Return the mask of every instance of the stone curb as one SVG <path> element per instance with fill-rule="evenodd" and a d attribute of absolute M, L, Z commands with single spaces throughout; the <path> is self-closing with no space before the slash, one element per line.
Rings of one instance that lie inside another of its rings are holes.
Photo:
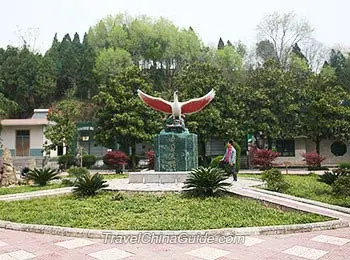
<path fill-rule="evenodd" d="M 73 188 L 72 187 L 68 187 L 66 188 L 61 188 L 45 190 L 34 191 L 21 193 L 10 194 L 4 195 L 0 195 L 0 201 L 9 201 L 22 200 L 29 199 L 37 197 L 51 196 L 58 195 L 66 194 L 71 193 Z"/>
<path fill-rule="evenodd" d="M 32 224 L 26 224 L 3 221 L 0 220 L 0 228 L 12 230 L 54 235 L 74 237 L 101 239 L 108 239 L 112 237 L 120 237 L 141 236 L 145 235 L 152 236 L 175 236 L 181 238 L 191 237 L 200 235 L 217 236 L 246 236 L 287 234 L 292 233 L 307 232 L 333 229 L 349 227 L 349 222 L 341 220 L 335 220 L 324 222 L 320 222 L 304 224 L 284 225 L 273 226 L 251 227 L 217 229 L 201 230 L 173 230 L 175 231 L 163 230 L 102 230 L 53 226 Z"/>
<path fill-rule="evenodd" d="M 333 210 L 345 213 L 350 214 L 350 208 L 347 208 L 335 205 L 325 203 L 312 200 L 303 198 L 297 197 L 291 195 L 275 192 L 257 188 L 251 187 L 247 188 L 258 192 L 259 192 L 271 195 L 278 197 L 289 199 L 305 203 L 312 205 L 318 206 L 323 208 L 327 208 Z"/>

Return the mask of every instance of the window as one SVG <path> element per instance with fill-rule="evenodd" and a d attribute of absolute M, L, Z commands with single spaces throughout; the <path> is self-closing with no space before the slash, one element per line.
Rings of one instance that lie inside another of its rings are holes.
<path fill-rule="evenodd" d="M 28 130 L 17 130 L 16 133 L 16 156 L 29 156 L 30 140 L 30 131 Z"/>
<path fill-rule="evenodd" d="M 331 146 L 331 152 L 336 156 L 343 156 L 347 151 L 347 147 L 345 143 L 341 141 L 335 141 L 337 142 L 333 142 Z"/>
<path fill-rule="evenodd" d="M 295 156 L 295 143 L 294 139 L 287 139 L 285 140 L 276 140 L 276 149 L 280 154 L 280 156 L 285 156 L 283 157 L 291 156 Z"/>

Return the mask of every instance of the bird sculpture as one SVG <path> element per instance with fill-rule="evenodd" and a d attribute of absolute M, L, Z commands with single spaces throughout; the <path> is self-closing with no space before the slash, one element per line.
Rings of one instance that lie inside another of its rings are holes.
<path fill-rule="evenodd" d="M 191 99 L 187 101 L 183 102 L 179 102 L 178 97 L 178 91 L 174 91 L 174 101 L 170 102 L 158 97 L 154 97 L 146 94 L 139 90 L 138 89 L 138 94 L 141 99 L 149 106 L 158 111 L 163 112 L 167 114 L 171 114 L 173 118 L 180 118 L 181 120 L 182 115 L 187 115 L 192 114 L 201 110 L 211 102 L 215 95 L 214 89 L 213 89 L 204 96 L 199 98 Z"/>

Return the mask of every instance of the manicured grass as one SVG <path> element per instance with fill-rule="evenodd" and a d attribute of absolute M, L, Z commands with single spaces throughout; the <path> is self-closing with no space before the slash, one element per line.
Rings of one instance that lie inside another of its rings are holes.
<path fill-rule="evenodd" d="M 270 208 L 260 202 L 246 198 L 231 196 L 208 198 L 191 198 L 178 194 L 151 194 L 113 193 L 103 192 L 95 197 L 78 199 L 72 195 L 40 198 L 22 201 L 0 202 L 0 219 L 5 220 L 19 222 L 85 228 L 127 230 L 173 230 L 206 229 L 237 227 L 258 226 L 317 222 L 331 219 L 319 215 L 293 211 L 286 211 L 276 208 Z"/>
<path fill-rule="evenodd" d="M 12 194 L 19 193 L 29 192 L 33 191 L 44 190 L 60 188 L 65 187 L 67 186 L 60 184 L 49 184 L 45 186 L 26 185 L 21 185 L 10 187 L 0 187 L 0 195 Z"/>
<path fill-rule="evenodd" d="M 308 175 L 284 175 L 288 184 L 290 184 L 290 187 L 285 193 L 295 196 L 305 198 L 322 202 L 330 204 L 337 205 L 345 207 L 350 207 L 350 196 L 337 196 L 332 193 L 332 187 L 324 183 L 318 181 L 318 176 L 314 174 Z"/>
<path fill-rule="evenodd" d="M 254 173 L 250 174 L 248 173 L 242 174 L 238 173 L 238 178 L 254 178 L 261 179 L 261 174 L 252 174 Z"/>

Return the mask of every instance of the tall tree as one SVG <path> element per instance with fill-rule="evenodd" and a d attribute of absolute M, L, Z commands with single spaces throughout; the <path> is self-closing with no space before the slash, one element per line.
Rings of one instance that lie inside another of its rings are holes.
<path fill-rule="evenodd" d="M 136 148 L 136 142 L 143 142 L 150 141 L 155 133 L 157 133 L 162 127 L 160 120 L 161 116 L 156 112 L 151 109 L 147 109 L 137 95 L 137 89 L 141 89 L 147 93 L 152 93 L 152 89 L 146 78 L 142 74 L 138 68 L 136 66 L 127 68 L 114 79 L 110 84 L 101 86 L 98 94 L 93 99 L 97 107 L 96 116 L 96 141 L 106 147 L 116 149 L 116 143 L 120 144 L 125 148 L 132 147 L 132 156 L 133 170 L 136 166 L 135 156 Z"/>
<path fill-rule="evenodd" d="M 224 48 L 225 46 L 225 45 L 221 37 L 220 37 L 218 42 L 218 46 L 217 49 L 220 50 Z"/>
<path fill-rule="evenodd" d="M 98 80 L 100 84 L 109 84 L 110 81 L 115 79 L 118 75 L 124 68 L 132 66 L 133 62 L 130 54 L 126 50 L 117 48 L 115 49 L 110 48 L 100 51 L 96 58 L 96 61 L 94 71 Z"/>
<path fill-rule="evenodd" d="M 262 40 L 256 44 L 256 55 L 264 62 L 268 60 L 269 59 L 277 59 L 277 54 L 273 44 L 268 40 Z"/>
<path fill-rule="evenodd" d="M 83 100 L 89 99 L 98 93 L 98 89 L 97 84 L 95 76 L 93 72 L 94 66 L 95 66 L 96 54 L 94 50 L 90 44 L 86 33 L 83 40 L 82 45 L 80 64 L 77 87 L 75 95 L 78 99 Z"/>
<path fill-rule="evenodd" d="M 298 20 L 295 14 L 291 12 L 285 14 L 281 14 L 276 12 L 265 16 L 258 26 L 259 36 L 261 40 L 269 40 L 273 45 L 275 51 L 277 59 L 284 68 L 288 62 L 288 57 L 291 51 L 291 47 L 296 43 L 302 42 L 303 40 L 307 40 L 312 34 L 313 30 L 307 21 L 303 20 Z"/>
<path fill-rule="evenodd" d="M 343 89 L 343 87 L 336 85 L 336 77 L 334 71 L 334 69 L 329 66 L 325 66 L 319 74 L 314 73 L 310 74 L 308 82 L 304 86 L 301 93 L 300 102 L 301 102 L 300 117 L 301 122 L 300 133 L 311 139 L 315 144 L 316 152 L 320 154 L 320 144 L 323 139 L 330 138 L 338 138 L 346 141 L 349 137 L 350 129 L 350 107 L 344 105 L 344 101 L 350 100 L 350 96 L 348 92 Z"/>
<path fill-rule="evenodd" d="M 200 151 L 200 156 L 204 157 L 206 153 L 205 148 L 205 143 L 212 138 L 216 138 L 222 140 L 229 138 L 235 138 L 236 140 L 241 137 L 242 133 L 241 123 L 241 118 L 244 118 L 242 111 L 244 111 L 243 107 L 242 98 L 243 91 L 239 91 L 238 86 L 230 83 L 224 77 L 222 70 L 210 63 L 197 63 L 186 66 L 176 77 L 175 84 L 180 93 L 180 99 L 183 100 L 200 97 L 208 93 L 212 88 L 216 91 L 216 95 L 214 99 L 204 110 L 189 116 L 185 118 L 186 124 L 190 131 L 199 135 Z"/>
<path fill-rule="evenodd" d="M 53 143 L 45 148 L 50 149 L 56 149 L 57 146 L 63 146 L 67 147 L 67 153 L 75 154 L 73 147 L 75 146 L 74 141 L 77 136 L 77 129 L 76 124 L 80 119 L 83 108 L 83 103 L 73 99 L 65 99 L 58 102 L 52 106 L 49 112 L 48 116 L 48 120 L 56 123 L 48 125 L 45 131 L 45 136 Z"/>
<path fill-rule="evenodd" d="M 332 49 L 331 52 L 329 61 L 329 65 L 333 68 L 334 68 L 337 78 L 337 83 L 342 86 L 344 87 L 348 90 L 350 90 L 350 60 L 349 56 L 345 57 L 341 51 Z"/>
<path fill-rule="evenodd" d="M 246 110 L 246 116 L 247 120 L 244 123 L 245 128 L 249 130 L 250 133 L 261 131 L 271 139 L 282 138 L 289 138 L 294 136 L 297 130 L 298 122 L 299 121 L 298 116 L 299 107 L 296 101 L 298 90 L 294 77 L 289 71 L 285 71 L 279 63 L 275 60 L 269 60 L 264 63 L 263 67 L 250 71 L 247 82 L 248 86 L 248 95 L 245 96 Z"/>

